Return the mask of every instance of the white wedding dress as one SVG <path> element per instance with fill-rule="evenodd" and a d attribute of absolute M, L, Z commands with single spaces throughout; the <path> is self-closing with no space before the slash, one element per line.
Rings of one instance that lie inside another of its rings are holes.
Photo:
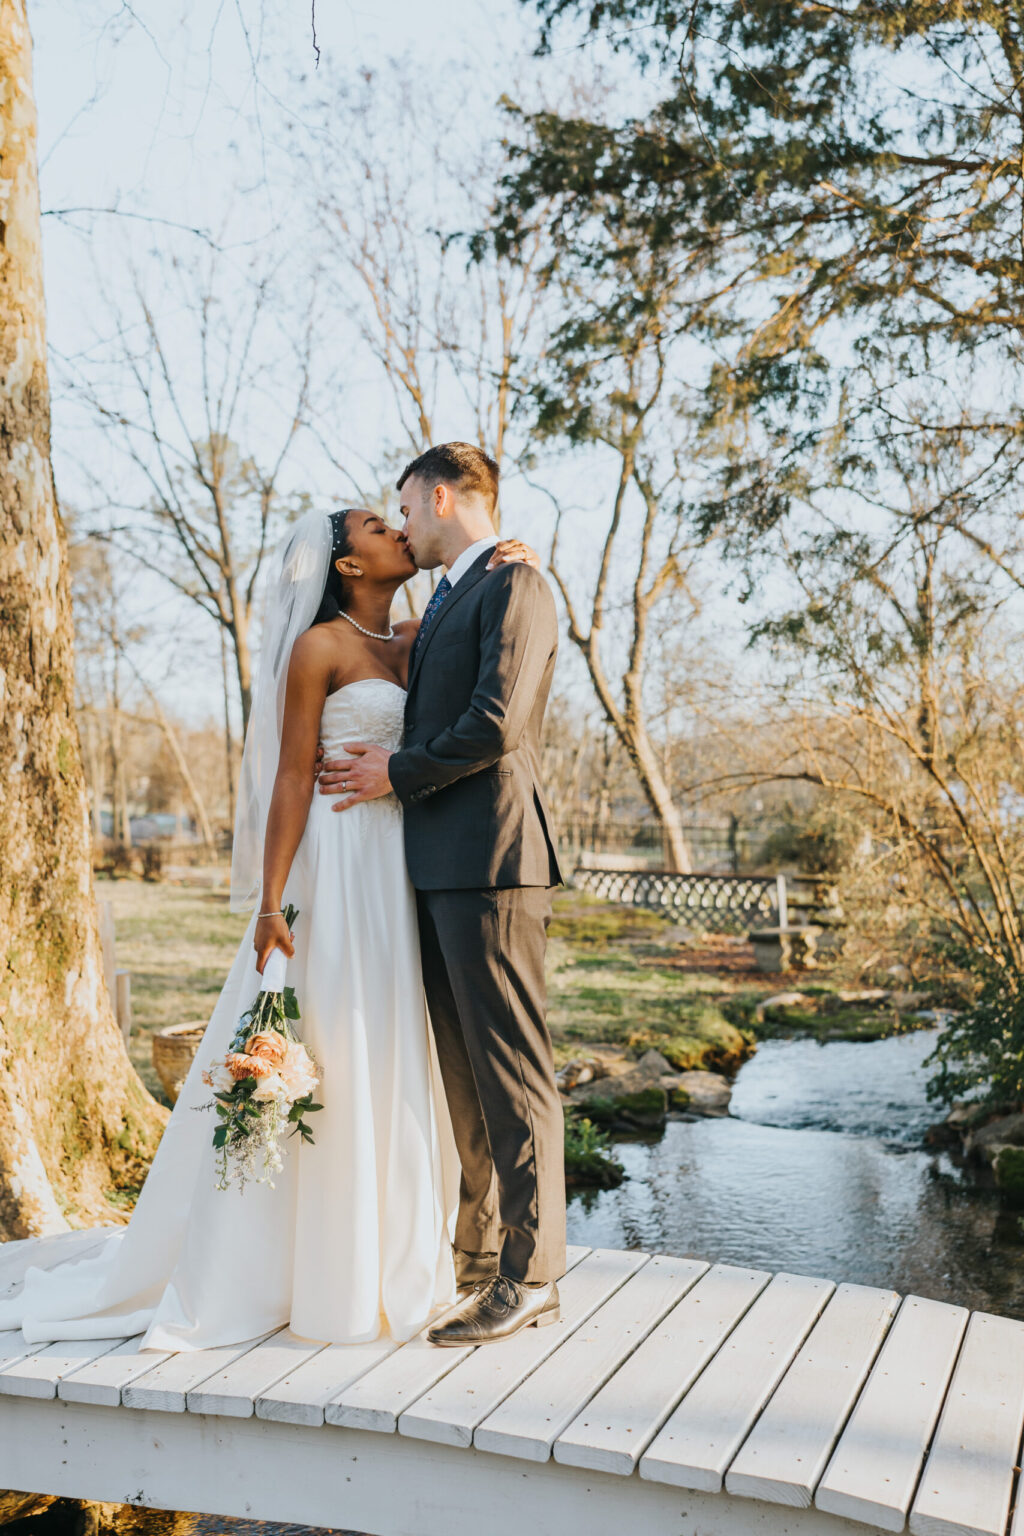
<path fill-rule="evenodd" d="M 242 1342 L 284 1325 L 305 1338 L 341 1343 L 365 1342 L 383 1331 L 407 1340 L 456 1297 L 451 1243 L 458 1198 L 459 1167 L 424 1002 L 414 896 L 405 866 L 401 807 L 392 795 L 335 813 L 332 799 L 316 794 L 284 895 L 299 908 L 287 983 L 295 987 L 301 1015 L 297 1031 L 322 1068 L 312 1146 L 288 1138 L 276 1184 L 217 1191 L 211 1139 L 214 1121 L 201 1069 L 226 1050 L 239 1018 L 259 990 L 251 920 L 128 1227 L 111 1231 L 89 1256 L 43 1269 L 54 1253 L 97 1245 L 95 1232 L 0 1246 L 0 1329 L 22 1328 L 30 1342 L 145 1334 L 142 1347 L 180 1352 Z M 398 685 L 380 678 L 348 684 L 326 699 L 320 733 L 328 756 L 340 757 L 343 742 L 368 741 L 393 749 L 401 745 L 405 695 Z"/>

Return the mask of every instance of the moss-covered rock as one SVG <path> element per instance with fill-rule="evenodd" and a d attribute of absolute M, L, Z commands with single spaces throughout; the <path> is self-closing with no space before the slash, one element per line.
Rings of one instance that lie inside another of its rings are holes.
<path fill-rule="evenodd" d="M 669 1096 L 664 1088 L 653 1085 L 634 1092 L 617 1096 L 600 1096 L 589 1099 L 586 1106 L 587 1117 L 599 1128 L 609 1129 L 661 1131 L 666 1123 Z"/>
<path fill-rule="evenodd" d="M 1001 1191 L 1015 1200 L 1024 1203 L 1024 1147 L 1004 1145 L 992 1149 L 994 1154 L 992 1166 L 996 1184 Z"/>
<path fill-rule="evenodd" d="M 718 1005 L 704 1001 L 681 1001 L 663 1017 L 646 1021 L 627 1036 L 627 1049 L 638 1055 L 652 1048 L 658 1050 L 667 1060 L 674 1071 L 681 1072 L 700 1069 L 727 1072 L 735 1071 L 752 1053 L 753 1042 L 749 1034 L 730 1021 Z"/>
<path fill-rule="evenodd" d="M 728 1115 L 732 1089 L 728 1080 L 723 1075 L 702 1070 L 694 1070 L 681 1075 L 676 1086 L 670 1093 L 672 1108 L 708 1117 L 720 1117 Z"/>

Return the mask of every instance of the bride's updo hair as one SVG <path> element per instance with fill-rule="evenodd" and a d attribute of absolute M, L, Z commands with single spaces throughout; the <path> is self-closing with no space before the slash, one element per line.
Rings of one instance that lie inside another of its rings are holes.
<path fill-rule="evenodd" d="M 352 545 L 347 522 L 348 514 L 355 509 L 347 508 L 328 513 L 332 534 L 332 547 L 323 596 L 311 627 L 335 619 L 347 607 L 348 597 L 345 588 L 345 579 L 337 569 L 336 562 L 351 553 Z"/>

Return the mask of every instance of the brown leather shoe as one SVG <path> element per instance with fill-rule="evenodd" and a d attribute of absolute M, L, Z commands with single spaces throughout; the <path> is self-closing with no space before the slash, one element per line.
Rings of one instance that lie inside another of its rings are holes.
<path fill-rule="evenodd" d="M 524 1285 L 500 1275 L 476 1287 L 442 1322 L 428 1330 L 427 1338 L 430 1343 L 443 1346 L 466 1346 L 508 1338 L 528 1326 L 545 1326 L 560 1320 L 560 1305 L 556 1282 L 552 1281 L 535 1285 Z"/>
<path fill-rule="evenodd" d="M 457 1294 L 460 1300 L 466 1299 L 484 1284 L 495 1277 L 498 1272 L 498 1256 L 496 1252 L 471 1252 L 454 1247 L 453 1252 L 455 1266 Z"/>

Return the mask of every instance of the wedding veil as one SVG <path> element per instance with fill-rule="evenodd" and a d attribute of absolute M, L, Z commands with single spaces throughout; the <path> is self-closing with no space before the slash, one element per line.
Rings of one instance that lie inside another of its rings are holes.
<path fill-rule="evenodd" d="M 296 638 L 311 626 L 323 597 L 332 548 L 332 525 L 329 515 L 313 510 L 303 515 L 289 530 L 271 558 L 265 586 L 262 635 L 250 716 L 244 744 L 236 811 L 231 873 L 231 911 L 252 910 L 261 896 L 264 837 L 271 798 L 278 768 L 288 666 Z"/>

